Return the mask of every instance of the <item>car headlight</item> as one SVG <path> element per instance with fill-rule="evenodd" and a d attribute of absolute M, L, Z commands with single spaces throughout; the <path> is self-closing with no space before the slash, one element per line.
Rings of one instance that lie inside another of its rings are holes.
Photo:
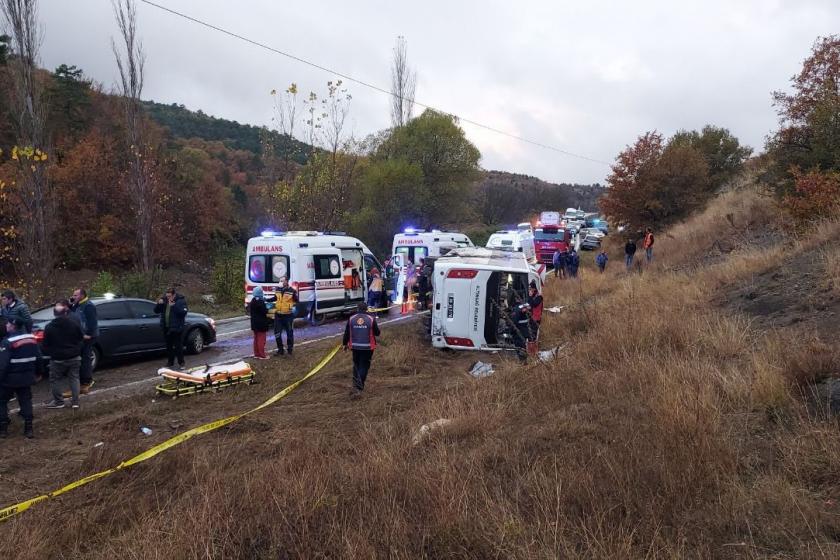
<path fill-rule="evenodd" d="M 205 319 L 209 324 L 211 328 L 215 331 L 216 329 L 216 323 L 214 319 L 209 317 L 205 318 Z"/>

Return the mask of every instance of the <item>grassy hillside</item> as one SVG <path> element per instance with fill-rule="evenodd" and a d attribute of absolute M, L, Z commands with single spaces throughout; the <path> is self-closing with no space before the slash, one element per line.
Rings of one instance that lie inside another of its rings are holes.
<path fill-rule="evenodd" d="M 415 325 L 386 329 L 363 400 L 348 400 L 350 358 L 344 355 L 282 403 L 225 430 L 195 440 L 153 460 L 34 509 L 4 526 L 4 550 L 16 550 L 19 558 L 70 557 L 394 558 L 837 558 L 840 529 L 840 455 L 831 405 L 840 401 L 835 379 L 840 373 L 840 292 L 838 278 L 840 223 L 827 221 L 800 238 L 782 234 L 773 200 L 753 188 L 727 192 L 702 213 L 658 236 L 654 264 L 625 271 L 617 248 L 604 275 L 596 274 L 587 254 L 580 281 L 556 281 L 547 285 L 546 303 L 564 306 L 560 314 L 545 314 L 541 346 L 561 348 L 556 361 L 522 366 L 509 357 L 433 351 Z M 5 504 L 112 465 L 172 433 L 260 402 L 317 361 L 327 345 L 288 360 L 259 364 L 262 385 L 174 402 L 129 399 L 85 411 L 77 420 L 41 421 L 41 438 L 3 462 L 5 477 L 17 483 L 2 485 L 0 500 Z M 497 374 L 477 381 L 465 373 L 471 362 L 479 358 L 496 362 Z M 416 445 L 412 440 L 420 426 L 444 417 L 453 421 Z M 152 439 L 136 435 L 138 424 L 158 429 Z"/>
<path fill-rule="evenodd" d="M 175 138 L 198 138 L 209 141 L 220 141 L 229 148 L 235 150 L 245 150 L 257 155 L 261 154 L 263 141 L 270 140 L 277 148 L 278 155 L 282 155 L 288 149 L 292 160 L 302 164 L 306 162 L 310 149 L 307 144 L 287 137 L 263 127 L 258 127 L 208 115 L 200 111 L 192 111 L 179 104 L 163 104 L 152 101 L 147 101 L 143 103 L 150 117 L 163 127 L 167 128 Z"/>

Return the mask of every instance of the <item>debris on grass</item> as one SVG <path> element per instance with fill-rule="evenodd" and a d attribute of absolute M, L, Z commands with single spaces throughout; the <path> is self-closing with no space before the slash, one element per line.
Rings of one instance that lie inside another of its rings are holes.
<path fill-rule="evenodd" d="M 430 436 L 433 431 L 436 431 L 450 424 L 452 420 L 444 418 L 441 418 L 430 423 L 422 425 L 414 436 L 412 442 L 412 444 L 416 446 Z"/>
<path fill-rule="evenodd" d="M 469 371 L 470 375 L 476 378 L 480 378 L 487 377 L 496 372 L 492 364 L 479 361 L 476 361 L 471 367 Z"/>

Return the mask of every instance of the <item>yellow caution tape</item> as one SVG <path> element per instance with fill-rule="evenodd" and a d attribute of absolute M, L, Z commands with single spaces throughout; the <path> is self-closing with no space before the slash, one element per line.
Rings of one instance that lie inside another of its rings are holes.
<path fill-rule="evenodd" d="M 337 345 L 317 364 L 304 376 L 277 393 L 261 404 L 246 412 L 211 422 L 197 427 L 177 435 L 123 462 L 113 468 L 90 475 L 51 492 L 2 509 L 0 509 L 0 522 L 4 521 L 25 511 L 35 504 L 44 500 L 55 497 L 126 468 L 147 460 L 196 436 L 216 430 L 273 404 L 285 397 L 307 380 L 316 374 L 328 363 L 333 359 L 341 347 Z"/>

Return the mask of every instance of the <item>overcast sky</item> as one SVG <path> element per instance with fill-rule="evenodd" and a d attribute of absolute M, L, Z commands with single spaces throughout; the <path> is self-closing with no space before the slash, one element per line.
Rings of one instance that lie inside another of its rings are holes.
<path fill-rule="evenodd" d="M 279 1 L 157 0 L 161 4 L 356 78 L 388 88 L 391 51 L 397 34 L 407 38 L 409 62 L 418 72 L 417 101 L 561 149 L 609 162 L 641 133 L 655 128 L 668 135 L 682 128 L 695 129 L 709 123 L 727 127 L 745 143 L 758 149 L 776 123 L 769 92 L 787 87 L 817 36 L 839 32 L 840 0 L 571 1 L 428 0 L 420 3 L 379 0 L 287 2 Z M 332 75 L 210 30 L 138 1 L 139 32 L 147 55 L 145 98 L 167 103 L 176 102 L 209 114 L 256 125 L 271 125 L 272 91 L 296 82 L 301 90 L 323 92 Z M 116 71 L 109 40 L 116 32 L 110 0 L 40 0 L 40 18 L 45 30 L 41 63 L 50 70 L 62 63 L 78 66 L 108 89 L 114 87 Z M 571 157 L 464 124 L 467 136 L 481 149 L 483 168 L 525 173 L 556 182 L 603 182 L 609 167 Z M 358 84 L 350 83 L 352 129 L 359 138 L 389 125 L 389 97 Z"/>

